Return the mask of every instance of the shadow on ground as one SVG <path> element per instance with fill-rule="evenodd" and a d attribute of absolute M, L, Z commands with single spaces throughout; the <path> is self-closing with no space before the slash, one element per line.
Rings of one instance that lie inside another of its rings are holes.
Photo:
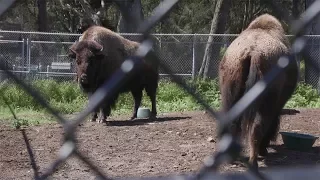
<path fill-rule="evenodd" d="M 187 119 L 191 119 L 191 117 L 189 116 L 187 117 L 161 117 L 149 119 L 145 118 L 147 119 L 140 118 L 132 120 L 119 120 L 107 121 L 107 126 L 135 126 L 142 125 L 150 123 L 157 122 L 173 121 Z"/>
<path fill-rule="evenodd" d="M 296 166 L 315 165 L 320 163 L 320 146 L 316 146 L 312 147 L 309 151 L 301 151 L 293 150 L 286 148 L 283 144 L 281 145 L 270 145 L 268 149 L 269 154 L 265 157 L 258 156 L 258 162 L 262 162 L 266 165 L 264 166 L 260 166 L 259 164 L 259 169 L 262 170 L 269 168 L 278 167 L 292 166 Z M 232 164 L 235 164 L 241 167 L 246 167 L 246 162 L 248 162 L 249 158 L 248 156 L 244 156 L 243 158 L 237 160 Z"/>
<path fill-rule="evenodd" d="M 320 146 L 316 146 L 311 149 L 308 151 L 299 151 L 293 150 L 286 148 L 283 144 L 281 145 L 274 145 L 270 146 L 274 151 L 275 152 L 270 152 L 266 158 L 265 159 L 265 163 L 268 167 L 292 165 L 314 165 L 318 163 L 320 163 Z"/>
<path fill-rule="evenodd" d="M 282 109 L 281 114 L 282 115 L 295 115 L 299 113 L 300 113 L 300 111 L 295 109 Z"/>

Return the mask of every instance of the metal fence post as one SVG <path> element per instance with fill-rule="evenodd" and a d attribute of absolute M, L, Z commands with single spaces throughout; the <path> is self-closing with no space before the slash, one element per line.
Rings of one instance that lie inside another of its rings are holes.
<path fill-rule="evenodd" d="M 47 65 L 47 68 L 46 73 L 47 71 L 46 75 L 47 79 L 49 76 L 49 71 L 50 67 L 51 66 Z"/>
<path fill-rule="evenodd" d="M 26 41 L 24 37 L 22 40 L 22 56 L 21 54 L 22 57 L 21 59 L 23 63 L 24 61 L 25 63 L 25 41 Z M 19 64 L 23 64 L 20 62 L 18 65 L 19 67 Z"/>
<path fill-rule="evenodd" d="M 196 63 L 194 62 L 196 62 L 195 57 L 195 42 L 196 34 L 193 35 L 192 50 L 192 80 L 196 79 L 195 78 L 195 72 L 196 74 L 195 70 L 196 72 L 195 67 Z"/>
<path fill-rule="evenodd" d="M 31 60 L 30 55 L 31 49 L 30 45 L 31 47 L 31 42 L 29 38 L 27 38 L 27 57 L 28 69 L 29 73 L 31 69 Z"/>

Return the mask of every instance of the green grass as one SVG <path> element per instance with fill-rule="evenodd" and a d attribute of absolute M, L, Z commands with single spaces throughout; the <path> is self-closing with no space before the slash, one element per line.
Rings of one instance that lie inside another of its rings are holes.
<path fill-rule="evenodd" d="M 14 118 L 0 95 L 0 120 L 10 120 L 14 126 L 25 125 L 31 125 L 43 123 L 53 122 L 53 117 L 46 112 L 31 96 L 26 93 L 18 86 L 14 84 L 0 84 L 0 91 L 8 101 L 20 120 L 13 120 Z M 70 82 L 58 82 L 51 80 L 37 80 L 31 84 L 47 101 L 51 105 L 57 110 L 63 114 L 72 114 L 81 111 L 85 106 L 87 102 L 87 98 L 81 91 L 77 84 Z M 173 82 L 163 80 L 159 82 L 159 87 L 157 95 L 157 107 L 159 113 L 168 112 L 186 111 L 199 110 L 203 109 L 192 97 Z M 320 97 L 317 91 L 310 86 L 303 83 L 300 83 L 291 99 L 290 99 L 286 105 L 287 108 L 302 108 L 300 107 L 316 108 L 320 107 Z M 199 81 L 195 83 L 188 82 L 210 105 L 216 109 L 220 109 L 220 94 L 217 81 L 213 80 L 209 80 L 205 81 Z M 116 107 L 112 112 L 112 115 L 131 114 L 133 106 L 133 99 L 130 93 L 120 95 Z M 151 107 L 151 102 L 144 92 L 142 106 Z"/>

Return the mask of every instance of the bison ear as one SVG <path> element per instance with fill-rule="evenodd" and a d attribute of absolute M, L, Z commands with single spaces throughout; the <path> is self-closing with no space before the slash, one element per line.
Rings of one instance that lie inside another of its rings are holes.
<path fill-rule="evenodd" d="M 68 54 L 67 54 L 69 58 L 74 59 L 76 58 L 76 53 L 75 49 L 78 43 L 76 41 L 76 43 L 72 45 L 69 49 Z"/>
<path fill-rule="evenodd" d="M 76 58 L 76 54 L 73 48 L 71 48 L 73 47 L 69 48 L 68 55 L 69 58 L 74 59 Z"/>
<path fill-rule="evenodd" d="M 103 51 L 103 46 L 99 43 L 95 41 L 90 41 L 90 48 L 92 52 L 96 55 L 101 55 Z"/>

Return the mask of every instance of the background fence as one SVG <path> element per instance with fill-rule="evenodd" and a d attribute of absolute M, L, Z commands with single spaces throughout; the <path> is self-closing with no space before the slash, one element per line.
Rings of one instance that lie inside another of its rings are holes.
<path fill-rule="evenodd" d="M 0 31 L 0 47 L 2 54 L 0 54 L 0 60 L 6 62 L 7 68 L 10 69 L 21 78 L 35 79 L 36 78 L 40 79 L 53 78 L 62 81 L 73 80 L 75 73 L 74 65 L 67 56 L 67 52 L 70 45 L 80 37 L 80 34 L 54 33 L 26 32 L 16 31 Z M 173 69 L 175 75 L 190 77 L 196 77 L 202 62 L 207 41 L 209 36 L 214 36 L 212 46 L 213 55 L 210 61 L 213 63 L 210 69 L 213 78 L 217 76 L 218 65 L 226 47 L 237 37 L 237 34 L 153 34 L 152 37 L 155 43 L 154 49 L 165 63 Z M 314 87 L 320 90 L 319 80 L 319 76 L 318 72 L 314 70 L 314 64 L 319 65 L 320 57 L 320 35 L 305 36 L 307 39 L 307 51 L 314 61 L 313 66 L 307 64 L 302 69 L 302 74 L 301 78 Z M 142 38 L 140 34 L 120 34 L 131 40 L 138 41 Z M 5 75 L 1 72 L 0 80 L 5 79 Z M 160 70 L 161 76 L 166 76 L 166 73 Z"/>
<path fill-rule="evenodd" d="M 109 179 L 104 173 L 79 151 L 76 145 L 76 137 L 75 132 L 80 123 L 84 121 L 84 118 L 98 106 L 105 98 L 108 99 L 118 90 L 118 85 L 122 82 L 128 81 L 131 74 L 136 70 L 140 63 L 140 57 L 145 57 L 151 48 L 150 44 L 150 40 L 146 38 L 138 50 L 135 57 L 128 58 L 124 63 L 133 63 L 132 68 L 120 69 L 108 80 L 90 97 L 90 103 L 73 121 L 68 121 L 64 118 L 50 106 L 46 102 L 40 95 L 40 94 L 22 80 L 18 78 L 11 72 L 23 74 L 27 77 L 31 74 L 40 75 L 42 74 L 40 70 L 43 65 L 35 64 L 36 60 L 33 59 L 33 51 L 39 54 L 40 58 L 42 61 L 41 55 L 54 52 L 53 48 L 56 43 L 60 45 L 61 51 L 65 45 L 62 41 L 53 41 L 41 39 L 41 34 L 38 40 L 34 40 L 28 37 L 26 42 L 24 37 L 20 37 L 16 40 L 13 39 L 9 41 L 13 46 L 17 46 L 17 50 L 21 48 L 22 54 L 17 53 L 11 57 L 18 60 L 11 60 L 5 57 L 0 62 L 0 68 L 26 91 L 30 94 L 55 117 L 63 126 L 64 132 L 64 141 L 59 153 L 59 157 L 51 164 L 49 169 L 39 177 L 37 167 L 26 135 L 22 130 L 23 135 L 34 172 L 35 179 L 45 179 L 49 176 L 54 173 L 58 166 L 64 162 L 73 154 L 88 165 L 94 170 L 98 179 Z M 218 127 L 220 136 L 218 144 L 218 152 L 206 162 L 203 168 L 194 176 L 190 178 L 180 176 L 178 177 L 172 176 L 165 178 L 159 178 L 155 177 L 151 179 L 186 179 L 198 180 L 207 179 L 267 179 L 265 178 L 282 179 L 288 178 L 295 179 L 317 179 L 320 170 L 316 167 L 305 169 L 299 168 L 267 172 L 266 176 L 248 166 L 251 173 L 247 177 L 235 175 L 219 176 L 211 176 L 211 172 L 215 172 L 222 163 L 233 161 L 240 156 L 241 146 L 228 130 L 229 125 L 252 105 L 259 100 L 263 93 L 267 91 L 271 84 L 277 77 L 282 72 L 292 63 L 295 63 L 291 55 L 301 54 L 303 49 L 306 48 L 313 53 L 308 53 L 309 57 L 315 57 L 316 52 L 318 52 L 317 47 L 307 40 L 307 48 L 304 39 L 299 36 L 305 26 L 307 26 L 320 12 L 320 1 L 316 1 L 305 13 L 298 21 L 293 30 L 297 36 L 290 55 L 281 57 L 276 65 L 266 75 L 263 79 L 258 81 L 228 112 L 219 114 L 207 105 L 203 99 L 199 96 L 180 78 L 175 76 L 171 76 L 177 83 L 197 99 L 219 123 Z M 179 0 L 168 0 L 163 2 L 154 11 L 151 16 L 141 24 L 138 31 L 147 35 L 150 30 L 158 21 L 159 23 Z M 167 67 L 168 63 L 161 62 L 160 66 L 170 74 L 172 74 L 171 68 Z M 311 74 L 317 71 L 318 63 L 314 63 L 314 65 L 307 68 Z M 196 63 L 194 58 L 196 50 L 193 48 L 193 56 L 192 60 L 193 74 L 196 70 Z M 49 63 L 48 68 L 56 68 L 61 65 Z M 126 20 L 130 20 L 126 12 L 120 8 Z M 166 58 L 170 50 L 162 52 Z M 11 63 L 11 61 L 22 62 L 16 65 Z M 6 5 L 11 1 L 7 0 L 2 3 Z M 48 44 L 47 46 L 40 46 L 41 43 Z M 180 52 L 177 48 L 171 51 Z M 5 6 L 1 6 L 0 15 L 2 10 Z M 51 75 L 47 71 L 44 75 Z M 26 33 L 27 37 L 33 34 Z M 179 68 L 185 65 L 178 64 Z M 2 52 L 6 49 L 1 47 Z M 153 59 L 158 59 L 156 55 Z M 163 48 L 160 45 L 156 47 Z M 138 178 L 129 178 L 133 180 Z M 19 55 L 21 60 L 19 61 Z"/>

